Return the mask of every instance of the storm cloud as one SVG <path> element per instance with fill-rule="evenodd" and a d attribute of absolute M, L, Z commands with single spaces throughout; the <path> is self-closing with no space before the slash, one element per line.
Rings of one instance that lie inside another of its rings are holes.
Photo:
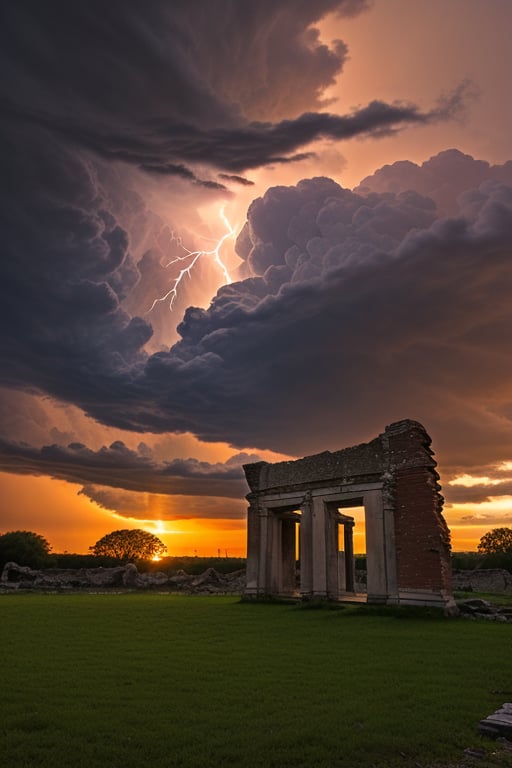
<path fill-rule="evenodd" d="M 87 149 L 109 160 L 130 163 L 148 172 L 179 177 L 217 190 L 223 185 L 203 175 L 205 165 L 235 175 L 248 169 L 302 159 L 308 155 L 299 150 L 320 138 L 341 140 L 364 135 L 382 136 L 411 125 L 452 119 L 463 109 L 472 88 L 455 83 L 453 92 L 440 98 L 439 103 L 426 110 L 412 103 L 374 101 L 343 116 L 317 110 L 333 105 L 321 95 L 342 70 L 348 51 L 342 40 L 324 43 L 313 25 L 330 12 L 352 15 L 368 8 L 366 0 L 323 0 L 313 3 L 302 0 L 263 1 L 231 0 L 168 3 L 160 0 L 142 6 L 139 2 L 70 4 L 59 0 L 43 4 L 33 0 L 3 4 L 0 28 L 4 87 L 0 95 L 4 115 L 13 130 L 29 125 L 47 131 L 74 147 Z"/>
<path fill-rule="evenodd" d="M 198 202 L 228 197 L 226 187 L 249 187 L 248 170 L 305 159 L 316 139 L 376 138 L 461 115 L 472 88 L 463 82 L 429 108 L 413 103 L 374 101 L 340 115 L 323 93 L 343 69 L 348 53 L 343 41 L 323 42 L 314 26 L 329 12 L 355 14 L 368 8 L 365 0 L 260 0 L 218 0 L 214 2 L 84 3 L 22 1 L 2 5 L 1 20 L 3 190 L 0 205 L 2 321 L 0 386 L 27 393 L 40 393 L 76 406 L 105 425 L 140 433 L 189 432 L 201 439 L 301 455 L 373 438 L 389 422 L 406 417 L 424 422 L 449 476 L 510 459 L 511 381 L 512 162 L 496 167 L 452 149 L 420 165 L 404 161 L 383 168 L 352 191 L 324 176 L 270 189 L 251 204 L 236 246 L 241 262 L 236 281 L 221 288 L 206 308 L 191 305 L 180 316 L 177 343 L 169 330 L 166 344 L 154 340 L 156 320 L 148 315 L 143 285 L 154 285 L 161 254 L 154 245 L 169 239 L 192 190 Z M 168 494 L 239 497 L 245 490 L 239 461 L 213 465 L 192 459 L 163 462 L 119 442 L 95 451 L 78 442 L 37 447 L 5 439 L 0 445 L 1 469 L 18 473 L 45 474 L 86 485 Z M 160 184 L 172 202 L 165 226 L 143 197 L 150 184 Z"/>
<path fill-rule="evenodd" d="M 97 485 L 86 485 L 78 492 L 100 507 L 113 512 L 122 517 L 144 520 L 176 521 L 202 519 L 210 521 L 210 525 L 217 520 L 222 520 L 223 527 L 238 529 L 245 526 L 247 503 L 241 494 L 239 497 L 181 495 L 177 492 L 171 495 L 132 491 Z"/>
<path fill-rule="evenodd" d="M 0 440 L 0 471 L 8 471 L 20 474 L 47 474 L 54 478 L 76 483 L 104 485 L 134 491 L 167 494 L 228 497 L 239 498 L 244 495 L 245 483 L 241 464 L 259 460 L 258 456 L 245 453 L 234 455 L 224 463 L 211 463 L 191 458 L 159 462 L 153 457 L 151 449 L 142 443 L 137 450 L 129 449 L 121 440 L 95 451 L 80 443 L 72 443 L 66 446 L 55 444 L 37 449 L 26 444 Z"/>
<path fill-rule="evenodd" d="M 405 414 L 425 422 L 434 433 L 448 464 L 506 459 L 510 446 L 511 404 L 509 386 L 512 368 L 508 347 L 512 326 L 509 303 L 512 268 L 512 182 L 510 165 L 493 168 L 451 150 L 425 164 L 418 172 L 437 176 L 436 188 L 447 192 L 442 182 L 454 164 L 464 162 L 478 169 L 479 185 L 458 195 L 458 215 L 443 215 L 433 198 L 410 191 L 376 193 L 356 194 L 325 178 L 302 181 L 295 187 L 271 189 L 250 207 L 245 231 L 240 235 L 238 249 L 253 277 L 220 289 L 208 310 L 189 308 L 179 329 L 183 339 L 168 352 L 154 355 L 146 364 L 143 380 L 153 393 L 152 402 L 163 392 L 162 406 L 185 429 L 182 414 L 188 414 L 187 428 L 205 439 L 223 439 L 239 444 L 272 445 L 275 450 L 299 453 L 348 443 Z"/>
<path fill-rule="evenodd" d="M 462 468 L 507 460 L 510 447 L 511 400 L 508 385 L 512 372 L 508 347 L 512 326 L 509 308 L 512 231 L 512 164 L 494 167 L 450 150 L 419 166 L 397 164 L 384 171 L 397 191 L 372 191 L 382 183 L 383 171 L 366 181 L 357 194 L 326 178 L 304 180 L 295 186 L 272 188 L 252 204 L 237 246 L 249 277 L 221 288 L 208 309 L 188 308 L 178 330 L 182 339 L 170 349 L 147 356 L 136 344 L 126 344 L 121 358 L 118 339 L 136 332 L 114 299 L 101 314 L 101 302 L 89 303 L 90 320 L 106 324 L 99 351 L 89 324 L 82 346 L 58 355 L 59 370 L 52 359 L 24 356 L 23 360 L 35 386 L 45 379 L 46 390 L 77 404 L 105 424 L 137 431 L 188 431 L 207 441 L 226 441 L 241 447 L 249 444 L 294 455 L 343 446 L 374 435 L 389 422 L 406 416 L 423 421 L 434 436 L 449 477 Z M 464 165 L 474 187 L 453 183 L 453 167 Z M 93 348 L 95 366 L 83 366 L 80 380 L 75 373 L 81 357 L 88 362 Z M 412 175 L 421 180 L 422 194 L 407 188 Z M 137 320 L 136 329 L 144 339 L 148 325 Z M 106 281 L 97 291 L 112 296 Z M 59 338 L 52 338 L 49 349 L 58 350 Z M 41 321 L 33 319 L 35 332 L 41 333 Z"/>

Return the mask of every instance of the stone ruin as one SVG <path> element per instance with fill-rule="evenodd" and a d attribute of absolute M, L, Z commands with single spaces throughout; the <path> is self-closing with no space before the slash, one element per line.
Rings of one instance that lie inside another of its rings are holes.
<path fill-rule="evenodd" d="M 358 599 L 372 603 L 440 606 L 450 611 L 455 605 L 451 589 L 450 533 L 442 514 L 443 501 L 430 438 L 422 425 L 415 421 L 405 420 L 391 424 L 371 442 L 333 452 L 328 451 L 301 459 L 276 463 L 260 462 L 245 465 L 244 469 L 249 488 L 247 569 L 245 594 L 248 598 L 265 596 L 315 598 L 335 600 Z M 367 563 L 367 591 L 364 597 L 356 594 L 353 542 L 354 518 L 349 513 L 353 507 L 364 507 Z"/>
<path fill-rule="evenodd" d="M 226 574 L 217 572 L 214 568 L 209 568 L 200 575 L 191 575 L 181 570 L 169 575 L 163 572 L 140 573 L 134 563 L 108 568 L 101 567 L 72 569 L 49 568 L 45 569 L 33 569 L 27 566 L 21 566 L 13 562 L 7 562 L 4 567 L 0 576 L 0 593 L 19 591 L 41 591 L 60 592 L 86 590 L 102 591 L 121 590 L 157 590 L 167 592 L 184 592 L 190 594 L 240 594 L 245 584 L 245 571 L 241 570 Z"/>

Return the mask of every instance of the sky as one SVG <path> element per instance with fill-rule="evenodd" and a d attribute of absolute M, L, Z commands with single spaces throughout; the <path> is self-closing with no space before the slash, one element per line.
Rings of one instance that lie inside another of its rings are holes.
<path fill-rule="evenodd" d="M 2 137 L 0 408 L 0 531 L 31 530 L 46 536 L 54 551 L 85 552 L 103 535 L 119 528 L 144 528 L 164 541 L 170 554 L 245 556 L 247 491 L 242 465 L 256 460 L 277 461 L 371 441 L 391 422 L 407 418 L 422 422 L 432 438 L 454 550 L 474 550 L 482 534 L 495 527 L 512 527 L 512 311 L 512 103 L 509 97 L 511 2 L 502 0 L 171 0 L 70 3 L 64 0 L 7 0 L 0 8 Z"/>

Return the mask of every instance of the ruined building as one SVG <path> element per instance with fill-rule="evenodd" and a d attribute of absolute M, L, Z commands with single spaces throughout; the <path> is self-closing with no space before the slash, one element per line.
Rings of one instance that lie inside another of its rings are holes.
<path fill-rule="evenodd" d="M 247 573 L 246 596 L 300 596 L 304 598 L 353 599 L 356 595 L 353 543 L 354 518 L 350 513 L 354 507 L 364 507 L 367 564 L 366 569 L 366 598 L 369 603 L 434 605 L 446 607 L 452 605 L 449 531 L 442 514 L 443 503 L 430 438 L 421 423 L 405 420 L 390 425 L 372 442 L 334 452 L 328 451 L 298 460 L 275 463 L 259 462 L 245 465 L 244 469 L 249 487 Z"/>

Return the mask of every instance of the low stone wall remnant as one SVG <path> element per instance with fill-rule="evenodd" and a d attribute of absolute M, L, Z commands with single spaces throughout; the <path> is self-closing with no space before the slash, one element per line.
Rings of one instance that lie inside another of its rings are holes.
<path fill-rule="evenodd" d="M 476 569 L 474 570 L 454 570 L 452 574 L 452 585 L 454 591 L 477 592 L 503 594 L 512 594 L 512 574 L 508 571 L 504 569 Z"/>
<path fill-rule="evenodd" d="M 109 568 L 51 569 L 37 570 L 10 562 L 5 565 L 0 578 L 0 591 L 5 592 L 32 590 L 37 591 L 68 591 L 86 589 L 106 589 L 119 588 L 140 590 L 157 588 L 167 591 L 178 591 L 190 593 L 217 594 L 241 594 L 245 587 L 245 569 L 228 574 L 222 574 L 211 568 L 199 575 L 190 575 L 181 570 L 170 576 L 164 572 L 140 573 L 135 565 L 131 563 L 121 566 Z"/>

